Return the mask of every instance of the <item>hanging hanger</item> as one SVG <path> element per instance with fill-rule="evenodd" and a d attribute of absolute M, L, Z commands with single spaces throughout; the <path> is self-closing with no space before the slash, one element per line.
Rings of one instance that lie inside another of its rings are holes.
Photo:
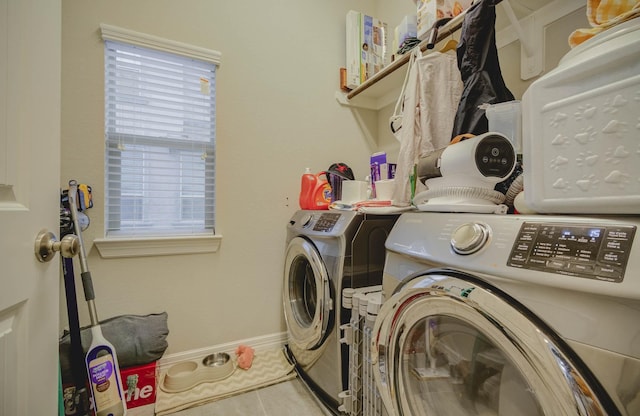
<path fill-rule="evenodd" d="M 454 38 L 450 39 L 439 49 L 439 52 L 443 53 L 447 52 L 451 50 L 455 50 L 457 47 L 458 43 Z"/>

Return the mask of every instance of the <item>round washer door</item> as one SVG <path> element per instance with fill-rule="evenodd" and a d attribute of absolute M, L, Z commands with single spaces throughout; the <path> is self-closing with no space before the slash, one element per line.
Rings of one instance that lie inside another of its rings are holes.
<path fill-rule="evenodd" d="M 620 415 L 619 411 L 586 366 L 548 326 L 510 296 L 485 282 L 470 275 L 449 270 L 432 270 L 414 278 L 384 304 L 374 327 L 373 356 L 373 371 L 379 391 L 390 415 L 456 415 L 587 416 Z"/>
<path fill-rule="evenodd" d="M 332 304 L 328 274 L 320 255 L 315 246 L 307 239 L 300 237 L 295 237 L 289 243 L 286 251 L 283 294 L 284 314 L 289 334 L 289 342 L 304 350 L 312 350 L 320 347 L 328 334 Z"/>

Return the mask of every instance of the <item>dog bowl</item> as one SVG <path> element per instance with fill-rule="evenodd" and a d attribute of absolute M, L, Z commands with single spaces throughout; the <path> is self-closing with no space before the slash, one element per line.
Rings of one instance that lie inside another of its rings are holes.
<path fill-rule="evenodd" d="M 211 354 L 205 357 L 202 361 L 203 365 L 207 367 L 217 367 L 224 366 L 230 359 L 229 354 L 223 352 Z"/>
<path fill-rule="evenodd" d="M 180 392 L 191 389 L 201 383 L 218 381 L 228 377 L 235 371 L 235 364 L 228 353 L 220 352 L 208 355 L 199 361 L 187 361 L 176 364 L 170 367 L 166 373 L 160 386 L 165 392 L 172 393 Z"/>

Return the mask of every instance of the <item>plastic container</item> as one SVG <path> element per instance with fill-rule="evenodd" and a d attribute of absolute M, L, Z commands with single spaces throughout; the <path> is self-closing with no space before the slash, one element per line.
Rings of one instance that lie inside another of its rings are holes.
<path fill-rule="evenodd" d="M 485 113 L 488 120 L 488 128 L 490 132 L 494 132 L 501 133 L 510 140 L 517 154 L 522 154 L 522 126 L 521 103 L 519 100 L 515 100 L 501 103 L 488 105 L 485 109 Z"/>
<path fill-rule="evenodd" d="M 395 179 L 386 179 L 380 180 L 375 182 L 376 195 L 376 199 L 381 200 L 391 200 L 393 195 L 394 189 Z"/>
<path fill-rule="evenodd" d="M 301 178 L 301 186 L 299 198 L 299 205 L 301 209 L 306 210 L 311 209 L 312 203 L 312 199 L 311 195 L 316 186 L 317 182 L 316 175 L 312 174 L 310 168 L 306 168 L 304 173 Z"/>
<path fill-rule="evenodd" d="M 417 15 L 406 15 L 401 22 L 396 28 L 397 33 L 397 37 L 396 41 L 398 46 L 402 44 L 406 40 L 410 38 L 417 38 Z"/>
<path fill-rule="evenodd" d="M 329 184 L 326 179 L 319 176 L 322 174 L 318 174 L 318 183 L 312 195 L 313 197 L 313 205 L 312 209 L 319 210 L 328 210 L 331 202 L 331 196 L 332 190 Z"/>
<path fill-rule="evenodd" d="M 342 190 L 341 201 L 346 204 L 354 204 L 358 202 L 364 201 L 368 199 L 368 188 L 369 184 L 368 181 L 348 180 L 342 181 Z"/>
<path fill-rule="evenodd" d="M 557 67 L 534 82 L 525 93 L 522 100 L 523 126 L 523 157 L 525 200 L 533 210 L 543 213 L 633 214 L 640 214 L 640 155 L 638 145 L 640 101 L 640 19 L 636 18 L 601 33 L 579 45 L 564 56 Z"/>
<path fill-rule="evenodd" d="M 327 174 L 328 178 L 328 182 L 330 190 L 330 200 L 335 202 L 336 201 L 342 201 L 342 184 L 345 179 L 341 176 L 333 173 L 328 172 Z"/>
<path fill-rule="evenodd" d="M 95 325 L 91 327 L 92 341 L 86 357 L 86 363 L 87 373 L 95 410 L 96 416 L 126 416 L 127 412 L 124 395 L 121 388 L 122 384 L 120 377 L 119 367 L 114 347 L 103 335 L 99 325 Z"/>
<path fill-rule="evenodd" d="M 331 188 L 324 177 L 324 172 L 316 174 L 311 173 L 310 168 L 306 168 L 304 173 L 301 178 L 301 186 L 299 198 L 299 205 L 302 210 L 327 210 L 331 201 Z"/>

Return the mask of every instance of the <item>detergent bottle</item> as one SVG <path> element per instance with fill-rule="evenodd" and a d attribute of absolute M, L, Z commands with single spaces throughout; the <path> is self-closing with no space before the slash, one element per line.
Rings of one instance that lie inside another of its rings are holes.
<path fill-rule="evenodd" d="M 328 210 L 331 202 L 331 198 L 332 190 L 330 184 L 324 176 L 324 171 L 316 175 L 317 183 L 315 188 L 312 194 L 313 200 L 313 205 L 312 209 L 319 210 Z"/>
<path fill-rule="evenodd" d="M 301 178 L 301 186 L 299 198 L 299 204 L 301 209 L 306 210 L 313 209 L 312 194 L 317 184 L 317 179 L 316 175 L 312 174 L 310 168 L 306 168 L 304 173 Z"/>
<path fill-rule="evenodd" d="M 306 210 L 323 210 L 328 209 L 331 199 L 331 188 L 328 182 L 324 177 L 324 171 L 317 174 L 312 174 L 310 168 L 306 168 L 304 173 L 301 178 L 301 188 L 299 198 L 299 204 L 301 209 Z"/>

